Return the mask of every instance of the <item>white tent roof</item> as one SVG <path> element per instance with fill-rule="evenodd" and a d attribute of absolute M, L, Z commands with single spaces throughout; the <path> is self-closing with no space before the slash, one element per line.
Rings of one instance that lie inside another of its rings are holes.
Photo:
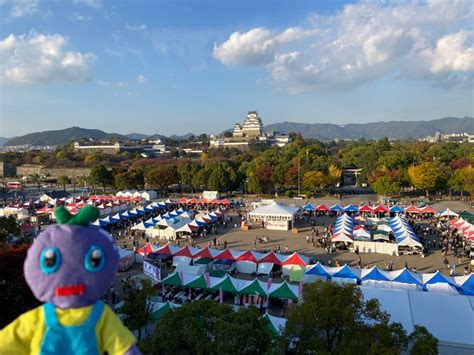
<path fill-rule="evenodd" d="M 456 213 L 452 211 L 448 208 L 440 214 L 440 216 L 455 217 L 459 217 L 459 214 Z"/>
<path fill-rule="evenodd" d="M 261 206 L 255 209 L 248 214 L 255 217 L 262 216 L 281 216 L 290 217 L 295 215 L 298 211 L 300 207 L 294 207 L 283 205 L 273 202 L 272 204 L 268 205 Z"/>

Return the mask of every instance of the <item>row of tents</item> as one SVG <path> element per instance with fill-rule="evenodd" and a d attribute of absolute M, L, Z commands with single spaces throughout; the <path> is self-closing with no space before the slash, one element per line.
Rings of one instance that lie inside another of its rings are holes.
<path fill-rule="evenodd" d="M 387 213 L 397 213 L 420 214 L 431 214 L 435 215 L 444 213 L 449 216 L 456 216 L 457 214 L 449 210 L 439 212 L 435 210 L 429 206 L 422 207 L 422 208 L 411 205 L 405 208 L 401 206 L 397 205 L 389 207 L 381 204 L 377 206 L 370 206 L 366 204 L 360 207 L 352 204 L 345 206 L 341 206 L 340 204 L 336 204 L 329 207 L 324 204 L 313 206 L 310 202 L 301 208 L 305 211 L 334 212 L 369 213 L 377 214 L 380 213 L 384 214 Z"/>
<path fill-rule="evenodd" d="M 375 267 L 368 269 L 351 268 L 347 265 L 339 267 L 332 267 L 319 264 L 310 264 L 309 258 L 296 252 L 290 255 L 285 255 L 273 252 L 263 253 L 252 251 L 239 251 L 232 249 L 217 250 L 208 247 L 203 249 L 186 246 L 181 248 L 170 244 L 160 247 L 156 247 L 149 243 L 143 248 L 137 251 L 143 255 L 151 256 L 156 255 L 168 255 L 174 257 L 186 257 L 190 259 L 206 258 L 213 260 L 231 260 L 237 262 L 252 263 L 256 264 L 266 263 L 279 265 L 291 271 L 295 266 L 305 271 L 301 280 L 311 280 L 312 276 L 326 280 L 355 283 L 362 283 L 371 280 L 375 287 L 392 288 L 402 288 L 406 287 L 417 290 L 467 294 L 474 295 L 474 274 L 452 278 L 444 275 L 439 272 L 423 274 L 414 273 L 406 268 L 399 270 L 387 272 Z"/>
<path fill-rule="evenodd" d="M 203 204 L 208 205 L 206 204 L 223 205 L 230 205 L 231 203 L 232 202 L 225 198 L 224 199 L 220 199 L 212 198 L 214 199 L 196 198 L 193 197 L 188 199 L 184 197 L 179 200 L 179 203 L 183 204 L 187 204 L 194 205 Z"/>
<path fill-rule="evenodd" d="M 451 224 L 453 228 L 457 229 L 458 232 L 466 238 L 470 240 L 470 241 L 474 241 L 474 225 L 461 217 L 462 218 L 460 218 L 456 220 L 450 220 L 450 224 Z"/>

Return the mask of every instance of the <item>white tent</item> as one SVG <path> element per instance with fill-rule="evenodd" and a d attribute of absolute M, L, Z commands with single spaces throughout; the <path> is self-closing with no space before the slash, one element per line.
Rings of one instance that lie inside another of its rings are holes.
<path fill-rule="evenodd" d="M 265 221 L 267 229 L 287 230 L 293 226 L 294 218 L 300 208 L 283 205 L 281 205 L 274 201 L 274 202 L 269 205 L 264 205 L 256 208 L 249 213 L 249 217 L 254 220 L 261 220 Z"/>
<path fill-rule="evenodd" d="M 134 252 L 130 250 L 119 248 L 118 247 L 119 257 L 120 257 L 118 270 L 121 271 L 125 271 L 129 269 L 133 266 L 134 260 Z"/>
<path fill-rule="evenodd" d="M 440 216 L 445 217 L 459 217 L 459 214 L 456 213 L 452 211 L 448 208 L 440 214 Z"/>
<path fill-rule="evenodd" d="M 140 196 L 144 199 L 148 201 L 152 200 L 157 198 L 157 194 L 156 191 L 152 190 L 149 190 L 141 192 Z"/>

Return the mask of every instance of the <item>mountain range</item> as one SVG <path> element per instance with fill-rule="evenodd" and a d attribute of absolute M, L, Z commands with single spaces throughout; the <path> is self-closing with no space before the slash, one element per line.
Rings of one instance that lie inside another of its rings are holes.
<path fill-rule="evenodd" d="M 385 137 L 396 139 L 422 138 L 439 132 L 443 134 L 454 133 L 465 133 L 474 134 L 474 118 L 470 117 L 458 118 L 452 116 L 439 119 L 427 121 L 398 121 L 363 123 L 352 123 L 344 125 L 339 125 L 327 123 L 306 123 L 286 122 L 271 124 L 265 127 L 265 132 L 278 131 L 282 133 L 288 133 L 293 132 L 300 133 L 306 138 L 312 138 L 324 141 L 331 141 L 335 139 L 377 139 Z M 176 135 L 168 137 L 159 134 L 149 135 L 138 133 L 134 133 L 123 135 L 115 133 L 109 133 L 95 129 L 88 129 L 77 127 L 73 127 L 65 129 L 31 133 L 23 136 L 11 138 L 0 138 L 0 145 L 12 146 L 16 145 L 51 146 L 66 144 L 79 139 L 104 140 L 110 139 L 131 140 L 139 140 L 145 138 L 167 140 L 182 140 L 191 138 L 194 134 Z"/>
<path fill-rule="evenodd" d="M 430 135 L 433 136 L 437 131 L 442 134 L 457 133 L 463 133 L 474 134 L 474 118 L 470 117 L 459 118 L 451 117 L 427 121 L 399 121 L 379 122 L 365 123 L 361 124 L 355 123 L 340 125 L 325 123 L 303 123 L 287 122 L 272 124 L 265 126 L 265 131 L 278 131 L 282 133 L 297 132 L 301 133 L 304 138 L 312 138 L 324 141 L 330 141 L 336 139 L 379 139 L 385 137 L 395 139 L 422 138 Z"/>

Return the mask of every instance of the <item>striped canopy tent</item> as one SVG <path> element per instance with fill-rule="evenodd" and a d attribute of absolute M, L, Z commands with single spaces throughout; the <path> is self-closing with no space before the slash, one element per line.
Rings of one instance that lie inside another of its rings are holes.
<path fill-rule="evenodd" d="M 353 236 L 355 240 L 368 241 L 372 240 L 371 239 L 371 235 L 369 231 L 367 230 L 362 226 L 356 226 L 353 231 Z"/>
<path fill-rule="evenodd" d="M 374 207 L 374 213 L 388 213 L 389 211 L 389 209 L 383 205 L 382 204 L 378 205 L 375 209 Z"/>
<path fill-rule="evenodd" d="M 326 211 L 326 212 L 330 210 L 329 207 L 324 204 L 321 204 L 316 207 L 316 211 Z"/>
<path fill-rule="evenodd" d="M 312 204 L 308 203 L 302 207 L 303 210 L 308 211 L 315 211 L 315 207 Z"/>
<path fill-rule="evenodd" d="M 330 211 L 339 212 L 345 211 L 344 210 L 344 208 L 340 205 L 338 204 L 336 204 L 330 207 Z"/>
<path fill-rule="evenodd" d="M 446 210 L 439 212 L 440 216 L 445 217 L 459 217 L 459 214 L 450 210 L 448 207 Z"/>
<path fill-rule="evenodd" d="M 285 327 L 286 322 L 286 318 L 281 318 L 270 315 L 271 314 L 266 313 L 262 318 L 266 320 L 268 324 L 268 327 L 272 333 L 276 336 L 281 336 L 282 333 Z"/>
<path fill-rule="evenodd" d="M 375 281 L 390 281 L 389 277 L 388 276 L 385 272 L 375 266 L 370 269 L 362 269 L 361 272 L 361 282 L 370 280 Z"/>
<path fill-rule="evenodd" d="M 395 206 L 390 207 L 390 213 L 403 213 L 405 212 L 403 208 L 402 207 L 398 205 L 393 205 Z"/>
<path fill-rule="evenodd" d="M 282 283 L 278 283 L 272 284 L 268 290 L 267 290 L 269 298 L 289 299 L 298 300 L 299 294 L 299 287 L 296 285 L 289 284 L 286 280 Z"/>
<path fill-rule="evenodd" d="M 189 246 L 185 246 L 180 250 L 176 252 L 173 256 L 183 256 L 191 258 L 194 258 L 196 254 L 200 251 L 200 249 Z"/>
<path fill-rule="evenodd" d="M 409 207 L 405 208 L 405 213 L 418 214 L 420 213 L 420 211 L 418 207 L 411 205 Z"/>
<path fill-rule="evenodd" d="M 358 274 L 358 270 L 354 269 L 351 269 L 346 263 L 344 266 L 335 268 L 331 276 L 333 278 L 337 277 L 338 278 L 359 280 L 360 278 Z"/>
<path fill-rule="evenodd" d="M 236 259 L 236 258 L 229 248 L 227 248 L 214 257 L 214 259 L 223 260 L 231 260 L 235 261 Z"/>
<path fill-rule="evenodd" d="M 258 296 L 267 297 L 266 286 L 266 284 L 262 282 L 257 279 L 252 280 L 254 281 L 247 281 L 242 282 L 241 289 L 239 290 L 239 294 L 258 295 Z"/>
<path fill-rule="evenodd" d="M 187 279 L 184 283 L 183 281 L 183 286 L 191 288 L 203 289 L 207 289 L 208 287 L 204 274 L 200 274 L 202 275 L 197 275 L 194 279 L 188 280 Z"/>
<path fill-rule="evenodd" d="M 236 259 L 236 261 L 250 261 L 256 263 L 257 263 L 258 260 L 257 259 L 251 251 L 247 250 L 239 255 Z"/>
<path fill-rule="evenodd" d="M 153 251 L 154 254 L 167 255 L 173 255 L 180 251 L 181 250 L 179 247 L 168 244 L 164 245 L 165 246 L 160 247 Z"/>
<path fill-rule="evenodd" d="M 279 265 L 282 265 L 282 263 L 284 260 L 285 259 L 284 256 L 277 254 L 272 251 L 268 253 L 264 255 L 264 257 L 258 260 L 258 263 L 271 263 Z"/>
<path fill-rule="evenodd" d="M 180 276 L 178 272 L 175 272 L 162 280 L 163 285 L 174 286 L 182 286 L 183 284 L 183 283 Z"/>
<path fill-rule="evenodd" d="M 219 201 L 219 204 L 222 205 L 230 205 L 230 201 L 228 199 L 224 198 L 224 199 Z"/>
<path fill-rule="evenodd" d="M 370 207 L 370 206 L 366 204 L 366 205 L 363 206 L 359 208 L 359 212 L 367 212 L 372 213 L 373 211 L 372 207 Z"/>
<path fill-rule="evenodd" d="M 136 253 L 141 255 L 146 256 L 158 250 L 158 246 L 154 245 L 150 243 L 147 243 L 145 246 L 137 250 L 136 249 Z"/>
<path fill-rule="evenodd" d="M 292 265 L 307 266 L 309 263 L 309 258 L 300 254 L 299 254 L 296 252 L 295 252 L 288 257 L 280 264 L 284 266 L 288 265 Z"/>
<path fill-rule="evenodd" d="M 203 249 L 202 249 L 192 257 L 197 258 L 205 258 L 214 259 L 217 255 L 221 253 L 221 251 L 220 250 L 207 247 Z"/>
<path fill-rule="evenodd" d="M 472 274 L 462 276 L 454 277 L 455 282 L 465 295 L 474 296 L 474 273 L 470 273 Z"/>
<path fill-rule="evenodd" d="M 420 287 L 423 287 L 423 283 L 420 276 L 419 275 L 412 272 L 408 269 L 404 268 L 402 269 L 389 272 L 386 273 L 391 281 L 396 282 L 416 285 Z"/>
<path fill-rule="evenodd" d="M 421 209 L 420 208 L 420 213 L 423 214 L 437 214 L 437 211 L 433 209 L 433 208 L 429 206 L 426 206 Z"/>
<path fill-rule="evenodd" d="M 359 210 L 360 209 L 356 206 L 352 204 L 350 204 L 344 207 L 344 209 L 345 212 L 358 212 Z"/>
<path fill-rule="evenodd" d="M 219 278 L 215 284 L 211 284 L 211 289 L 214 290 L 221 290 L 224 292 L 235 294 L 239 294 L 238 289 L 239 280 L 235 279 L 236 278 L 231 277 L 227 274 L 224 278 Z"/>
<path fill-rule="evenodd" d="M 314 275 L 328 279 L 330 279 L 331 275 L 326 269 L 324 265 L 323 265 L 318 262 L 319 263 L 317 263 L 306 270 L 305 274 L 308 275 Z"/>

